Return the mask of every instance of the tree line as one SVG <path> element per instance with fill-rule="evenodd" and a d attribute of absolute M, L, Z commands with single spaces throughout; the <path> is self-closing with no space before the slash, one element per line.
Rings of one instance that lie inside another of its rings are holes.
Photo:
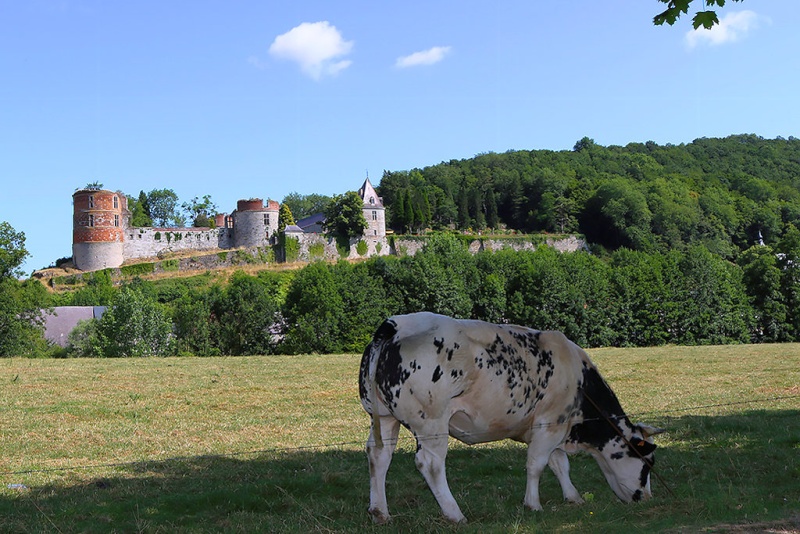
<path fill-rule="evenodd" d="M 427 310 L 458 317 L 527 325 L 540 329 L 558 329 L 583 346 L 648 346 L 795 341 L 800 337 L 800 232 L 793 227 L 776 246 L 756 245 L 746 250 L 735 264 L 699 245 L 667 252 L 647 252 L 621 248 L 604 256 L 585 252 L 561 253 L 545 245 L 534 251 L 505 250 L 470 254 L 462 240 L 447 234 L 431 235 L 422 251 L 411 257 L 375 257 L 363 262 L 312 263 L 296 271 L 263 271 L 255 275 L 237 272 L 225 283 L 211 281 L 210 273 L 189 278 L 150 282 L 137 279 L 115 288 L 107 271 L 93 273 L 85 287 L 71 294 L 51 295 L 37 282 L 17 282 L 16 295 L 22 301 L 53 305 L 109 305 L 103 318 L 85 322 L 71 334 L 67 349 L 48 347 L 36 337 L 35 326 L 22 338 L 5 329 L 0 340 L 0 355 L 103 356 L 234 355 L 362 352 L 380 321 L 392 314 Z"/>
<path fill-rule="evenodd" d="M 519 150 L 501 154 L 489 153 L 408 171 L 384 171 L 378 190 L 388 208 L 388 224 L 394 231 L 402 233 L 453 228 L 467 232 L 516 231 L 523 233 L 582 233 L 594 246 L 612 250 L 622 247 L 649 252 L 674 250 L 700 244 L 714 253 L 731 260 L 755 243 L 776 244 L 782 237 L 788 225 L 800 226 L 800 139 L 766 139 L 753 135 L 736 135 L 721 139 L 698 139 L 689 144 L 661 145 L 651 142 L 604 147 L 585 137 L 577 142 L 571 151 Z"/>

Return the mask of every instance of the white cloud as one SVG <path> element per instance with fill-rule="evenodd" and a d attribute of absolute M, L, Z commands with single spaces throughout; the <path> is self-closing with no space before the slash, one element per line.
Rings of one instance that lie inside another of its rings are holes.
<path fill-rule="evenodd" d="M 351 65 L 352 61 L 342 58 L 350 53 L 353 47 L 353 41 L 345 41 L 339 31 L 327 21 L 310 23 L 303 23 L 276 37 L 269 49 L 269 53 L 275 58 L 289 60 L 298 63 L 302 71 L 317 81 L 324 75 L 335 75 Z"/>
<path fill-rule="evenodd" d="M 395 66 L 398 68 L 405 68 L 423 65 L 431 65 L 442 61 L 446 55 L 450 52 L 451 48 L 450 46 L 436 46 L 424 51 L 416 52 L 407 56 L 399 57 L 396 61 Z"/>
<path fill-rule="evenodd" d="M 729 13 L 720 19 L 718 24 L 707 30 L 702 27 L 688 32 L 685 37 L 686 43 L 689 48 L 693 48 L 698 45 L 704 43 L 715 46 L 738 41 L 746 36 L 749 31 L 756 28 L 761 18 L 754 11 L 745 10 L 743 11 Z"/>

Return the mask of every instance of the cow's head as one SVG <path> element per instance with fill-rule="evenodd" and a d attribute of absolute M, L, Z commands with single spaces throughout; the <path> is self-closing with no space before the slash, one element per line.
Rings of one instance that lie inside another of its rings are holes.
<path fill-rule="evenodd" d="M 624 502 L 640 501 L 651 497 L 650 482 L 650 472 L 655 461 L 654 453 L 656 446 L 651 437 L 665 431 L 642 423 L 630 425 L 625 418 L 619 424 L 620 433 L 599 447 L 590 449 L 590 453 L 595 457 L 605 477 L 615 494 Z"/>

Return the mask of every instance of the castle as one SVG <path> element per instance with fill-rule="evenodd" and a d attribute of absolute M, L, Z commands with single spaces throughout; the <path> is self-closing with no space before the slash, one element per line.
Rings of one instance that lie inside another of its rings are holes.
<path fill-rule="evenodd" d="M 273 244 L 273 238 L 277 233 L 279 221 L 279 204 L 272 200 L 264 201 L 258 198 L 238 201 L 236 209 L 232 213 L 215 215 L 215 228 L 168 228 L 136 227 L 130 226 L 131 214 L 124 194 L 102 189 L 80 189 L 73 194 L 73 262 L 76 268 L 83 271 L 91 271 L 122 266 L 124 262 L 135 259 L 156 257 L 166 253 L 188 251 L 208 251 L 223 249 L 266 247 Z M 363 237 L 370 241 L 382 240 L 386 237 L 385 208 L 368 178 L 358 192 L 363 201 L 363 213 L 368 224 Z M 295 239 L 320 239 L 322 217 L 318 215 L 300 221 L 284 230 Z"/>

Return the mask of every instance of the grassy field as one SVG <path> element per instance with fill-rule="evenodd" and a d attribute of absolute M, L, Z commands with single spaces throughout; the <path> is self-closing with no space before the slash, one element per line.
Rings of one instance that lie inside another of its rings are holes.
<path fill-rule="evenodd" d="M 369 483 L 363 445 L 369 422 L 357 399 L 358 355 L 280 357 L 83 360 L 0 359 L 0 532 L 508 532 L 727 531 L 760 531 L 771 525 L 800 529 L 800 344 L 592 350 L 591 355 L 633 419 L 669 428 L 659 439 L 656 468 L 665 482 L 653 480 L 654 499 L 628 506 L 617 501 L 591 457 L 572 456 L 572 478 L 579 491 L 592 493 L 594 499 L 580 506 L 563 503 L 556 479 L 547 470 L 542 483 L 543 513 L 523 509 L 525 447 L 508 442 L 472 447 L 453 443 L 448 460 L 449 485 L 471 523 L 455 528 L 441 519 L 436 503 L 413 465 L 414 442 L 404 429 L 387 484 L 392 524 L 374 528 L 367 514 Z"/>

